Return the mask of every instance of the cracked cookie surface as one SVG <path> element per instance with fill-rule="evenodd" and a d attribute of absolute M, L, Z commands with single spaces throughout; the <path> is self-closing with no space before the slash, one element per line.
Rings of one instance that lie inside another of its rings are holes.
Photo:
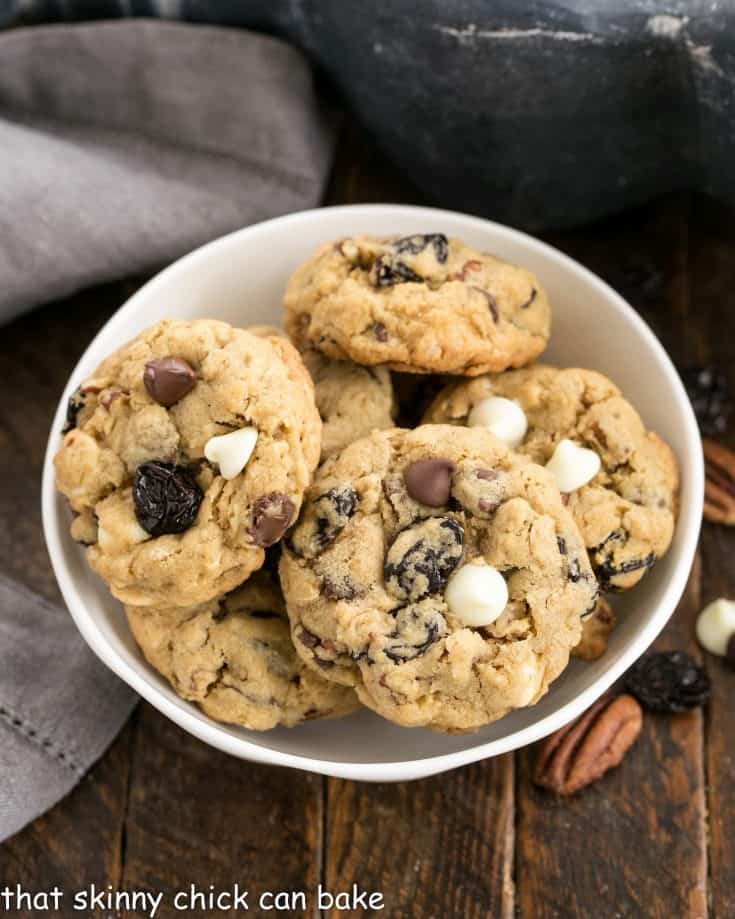
<path fill-rule="evenodd" d="M 126 606 L 126 613 L 133 635 L 150 664 L 163 675 L 182 698 L 195 702 L 212 719 L 257 730 L 266 730 L 282 725 L 290 727 L 307 720 L 345 715 L 359 707 L 353 690 L 326 680 L 304 665 L 294 650 L 282 596 L 276 581 L 267 571 L 258 571 L 242 586 L 223 597 L 190 607 L 144 607 Z"/>
<path fill-rule="evenodd" d="M 514 449 L 542 465 L 549 461 L 558 443 L 566 438 L 595 451 L 601 459 L 601 469 L 591 481 L 565 497 L 584 539 L 594 569 L 603 590 L 624 590 L 634 586 L 669 547 L 674 531 L 678 482 L 678 468 L 672 450 L 653 432 L 647 431 L 638 413 L 610 380 L 595 371 L 537 366 L 450 384 L 439 393 L 425 415 L 425 422 L 464 425 L 472 409 L 485 398 L 497 396 L 517 401 L 525 413 L 529 425 L 522 443 Z"/>
<path fill-rule="evenodd" d="M 593 608 L 599 590 L 579 533 L 550 473 L 511 451 L 487 431 L 426 424 L 412 431 L 397 429 L 374 433 L 323 463 L 307 495 L 299 521 L 284 540 L 280 571 L 295 647 L 306 663 L 327 678 L 354 688 L 363 703 L 397 724 L 449 731 L 475 730 L 516 708 L 535 703 L 566 666 L 570 651 L 581 638 L 581 617 Z M 509 599 L 495 621 L 481 627 L 468 627 L 444 596 L 453 573 L 478 564 L 494 567 L 506 582 Z"/>
<path fill-rule="evenodd" d="M 438 372 L 471 375 L 525 365 L 544 349 L 550 333 L 550 308 L 544 289 L 530 272 L 468 247 L 461 241 L 437 233 L 380 239 L 360 235 L 323 246 L 290 277 L 284 301 L 286 331 L 301 350 L 309 343 L 329 357 L 417 373 Z"/>
<path fill-rule="evenodd" d="M 213 320 L 165 321 L 154 325 L 106 359 L 74 395 L 72 417 L 55 460 L 57 486 L 76 515 L 71 527 L 72 537 L 87 545 L 87 560 L 120 601 L 137 605 L 187 605 L 205 601 L 235 587 L 263 564 L 265 547 L 275 541 L 295 518 L 320 454 L 321 422 L 314 403 L 313 384 L 296 351 L 283 337 L 260 337 Z M 210 439 L 246 428 L 257 431 L 257 440 L 241 472 L 225 480 L 217 463 L 205 459 L 205 448 Z M 187 369 L 188 379 L 170 370 L 171 358 Z M 162 370 L 154 381 L 149 380 L 151 363 Z"/>

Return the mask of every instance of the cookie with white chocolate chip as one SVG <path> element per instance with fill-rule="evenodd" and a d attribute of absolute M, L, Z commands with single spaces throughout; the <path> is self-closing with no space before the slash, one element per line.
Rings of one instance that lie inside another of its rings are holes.
<path fill-rule="evenodd" d="M 677 505 L 678 469 L 672 450 L 654 433 L 646 429 L 638 413 L 610 380 L 595 371 L 536 365 L 524 369 L 452 383 L 439 393 L 425 415 L 425 422 L 483 427 L 496 433 L 519 452 L 553 471 L 587 546 L 593 567 L 603 590 L 624 590 L 634 586 L 667 550 L 673 535 Z"/>
<path fill-rule="evenodd" d="M 550 473 L 516 454 L 486 430 L 426 424 L 412 431 L 397 429 L 374 433 L 323 463 L 307 496 L 299 521 L 284 542 L 280 571 L 295 647 L 306 663 L 326 678 L 354 688 L 363 703 L 397 724 L 447 731 L 475 730 L 517 708 L 535 703 L 566 666 L 570 651 L 581 638 L 581 617 L 593 608 L 599 590 L 578 530 Z"/>
<path fill-rule="evenodd" d="M 533 274 L 440 233 L 384 238 L 357 236 L 321 246 L 290 278 L 284 300 L 284 326 L 300 351 L 310 345 L 331 358 L 415 373 L 454 373 L 468 376 L 525 365 L 544 349 L 550 333 L 550 307 L 545 292 Z"/>
<path fill-rule="evenodd" d="M 134 636 L 150 664 L 162 674 L 182 698 L 193 701 L 212 719 L 256 730 L 266 730 L 282 725 L 290 727 L 307 720 L 346 715 L 358 707 L 356 696 L 351 689 L 326 680 L 305 665 L 298 657 L 292 644 L 282 596 L 275 578 L 268 571 L 260 570 L 233 592 L 198 605 L 183 607 L 146 607 L 126 606 L 127 618 Z"/>
<path fill-rule="evenodd" d="M 283 337 L 260 337 L 215 320 L 164 321 L 150 328 L 106 359 L 72 397 L 64 440 L 55 458 L 57 488 L 66 496 L 76 517 L 71 534 L 86 544 L 89 563 L 121 601 L 135 605 L 188 605 L 204 602 L 237 586 L 263 564 L 265 548 L 277 541 L 294 521 L 320 455 L 321 423 L 314 401 L 313 385 L 296 350 Z"/>

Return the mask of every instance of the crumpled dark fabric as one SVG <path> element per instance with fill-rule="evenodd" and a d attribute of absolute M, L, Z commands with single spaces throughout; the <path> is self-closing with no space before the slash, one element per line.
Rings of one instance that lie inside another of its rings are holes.
<path fill-rule="evenodd" d="M 619 0 L 603 3 L 575 0 L 386 0 L 368 5 L 359 0 L 324 0 L 294 3 L 287 0 L 119 0 L 6 0 L 6 20 L 129 15 L 151 15 L 253 28 L 280 35 L 306 51 L 332 81 L 345 105 L 404 173 L 406 182 L 420 187 L 431 202 L 532 229 L 579 225 L 680 189 L 691 189 L 735 201 L 735 110 L 731 104 L 735 73 L 735 6 L 688 0 Z"/>

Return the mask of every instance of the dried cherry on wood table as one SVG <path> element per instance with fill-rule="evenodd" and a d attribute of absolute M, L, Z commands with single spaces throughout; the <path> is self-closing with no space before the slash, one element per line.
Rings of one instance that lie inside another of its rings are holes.
<path fill-rule="evenodd" d="M 710 656 L 705 661 L 715 688 L 709 710 L 665 718 L 646 716 L 641 737 L 621 767 L 571 799 L 558 801 L 530 783 L 532 750 L 509 755 L 412 784 L 366 785 L 243 763 L 204 746 L 143 703 L 101 761 L 67 799 L 0 847 L 0 883 L 36 892 L 59 884 L 66 892 L 96 886 L 163 891 L 167 896 L 157 916 L 174 916 L 171 894 L 192 884 L 226 890 L 237 880 L 257 894 L 265 890 L 349 890 L 353 883 L 385 895 L 385 915 L 393 917 L 678 917 L 735 917 L 735 867 L 728 842 L 735 831 L 734 765 L 735 739 L 730 716 L 735 674 Z M 607 279 L 643 314 L 678 365 L 715 363 L 727 370 L 735 365 L 731 290 L 735 289 L 735 224 L 732 215 L 709 201 L 669 199 L 578 232 L 550 235 L 549 240 Z M 42 541 L 39 513 L 39 478 L 47 430 L 58 395 L 83 347 L 134 285 L 110 285 L 44 308 L 6 327 L 0 337 L 0 359 L 11 388 L 0 402 L 0 507 L 5 525 L 0 531 L 0 570 L 58 599 Z M 735 596 L 732 559 L 735 531 L 705 524 L 697 560 L 681 605 L 657 645 L 662 648 L 685 648 L 700 656 L 692 638 L 694 619 L 702 604 L 719 595 Z M 390 200 L 427 204 L 363 139 L 348 131 L 331 181 L 327 203 Z M 68 900 L 60 915 L 77 916 Z M 308 916 L 318 913 L 312 896 Z"/>

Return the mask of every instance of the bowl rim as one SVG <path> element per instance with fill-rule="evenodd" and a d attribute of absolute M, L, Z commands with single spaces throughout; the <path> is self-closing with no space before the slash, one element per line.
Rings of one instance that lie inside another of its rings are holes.
<path fill-rule="evenodd" d="M 397 213 L 427 221 L 448 218 L 481 232 L 491 228 L 494 234 L 546 257 L 562 270 L 580 277 L 616 309 L 657 356 L 666 379 L 684 414 L 689 465 L 688 502 L 680 507 L 679 524 L 684 516 L 701 521 L 704 490 L 704 467 L 699 429 L 685 389 L 668 354 L 645 321 L 622 296 L 590 270 L 551 245 L 514 228 L 490 220 L 445 209 L 385 203 L 335 206 L 301 211 L 257 223 L 216 238 L 180 258 L 157 273 L 120 306 L 96 334 L 73 369 L 54 414 L 44 459 L 42 486 L 42 525 L 52 567 L 68 610 L 87 644 L 107 667 L 168 718 L 199 739 L 227 753 L 256 762 L 285 766 L 334 777 L 370 781 L 401 781 L 425 777 L 515 750 L 541 739 L 569 722 L 602 695 L 653 642 L 673 613 L 687 583 L 699 539 L 699 526 L 690 527 L 684 534 L 673 576 L 663 589 L 655 613 L 631 643 L 590 686 L 568 702 L 532 724 L 500 738 L 462 750 L 408 760 L 380 762 L 344 762 L 273 750 L 243 737 L 233 736 L 221 725 L 195 711 L 191 702 L 181 707 L 123 659 L 109 645 L 76 590 L 74 580 L 65 563 L 54 478 L 53 457 L 57 449 L 67 401 L 89 353 L 139 300 L 147 297 L 182 268 L 205 262 L 213 250 L 234 240 L 258 235 L 266 227 L 271 229 L 314 222 L 329 213 L 348 212 L 354 220 Z"/>

